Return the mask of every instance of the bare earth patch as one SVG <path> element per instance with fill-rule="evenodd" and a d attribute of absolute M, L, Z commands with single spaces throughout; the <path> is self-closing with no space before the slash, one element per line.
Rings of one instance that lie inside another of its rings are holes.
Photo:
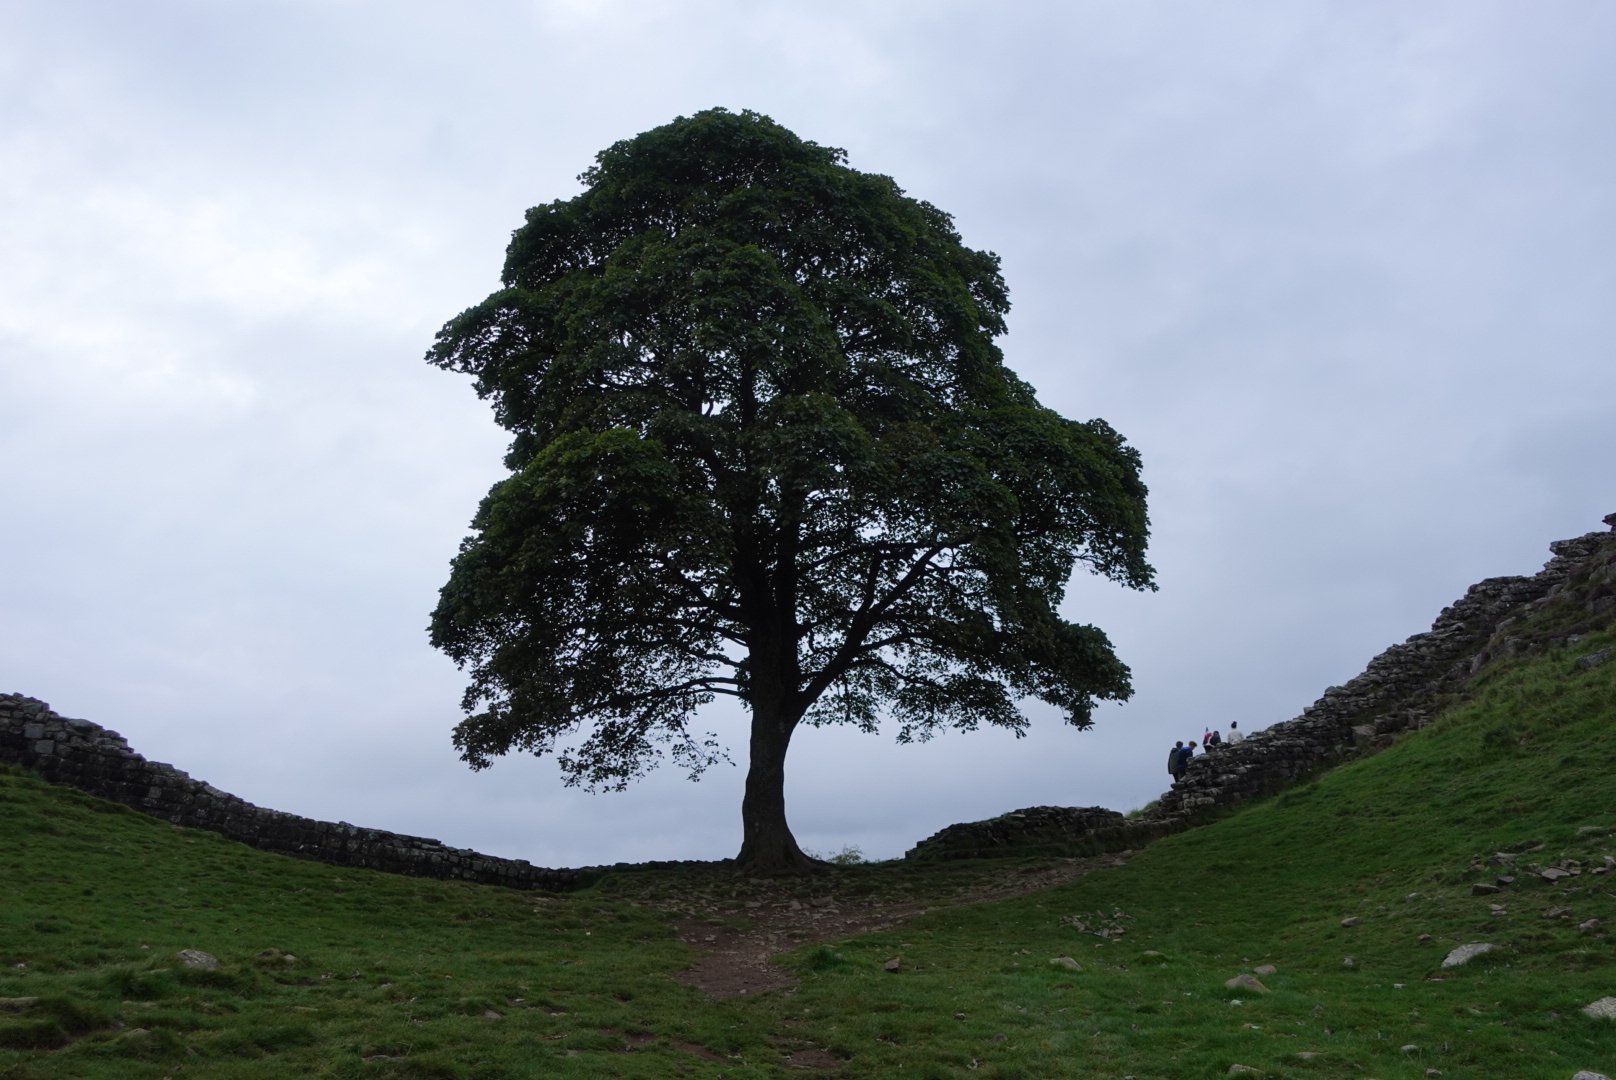
<path fill-rule="evenodd" d="M 842 940 L 860 934 L 888 929 L 929 911 L 1028 894 L 1071 882 L 1094 870 L 1122 865 L 1130 852 L 1091 857 L 1048 859 L 1026 862 L 976 862 L 938 867 L 911 873 L 885 866 L 833 867 L 802 877 L 752 878 L 720 865 L 680 875 L 678 885 L 655 884 L 623 890 L 637 901 L 667 914 L 680 938 L 697 951 L 693 964 L 676 978 L 718 1000 L 791 987 L 795 980 L 772 962 L 777 955 L 804 945 Z"/>

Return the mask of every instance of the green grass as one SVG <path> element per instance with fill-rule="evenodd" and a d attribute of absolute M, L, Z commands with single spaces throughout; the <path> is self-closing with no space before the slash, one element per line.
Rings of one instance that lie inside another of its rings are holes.
<path fill-rule="evenodd" d="M 672 980 L 689 956 L 654 909 L 635 900 L 713 886 L 716 870 L 640 870 L 562 898 L 374 874 L 283 859 L 159 822 L 10 770 L 0 774 L 0 1077 L 1051 1077 L 1222 1078 L 1237 1063 L 1272 1077 L 1364 1078 L 1473 1077 L 1568 1080 L 1579 1068 L 1616 1074 L 1616 1022 L 1585 1018 L 1581 1006 L 1616 992 L 1616 873 L 1592 873 L 1616 847 L 1616 663 L 1580 671 L 1574 657 L 1616 642 L 1609 630 L 1568 649 L 1485 672 L 1468 703 L 1394 746 L 1205 827 L 1154 843 L 1124 866 L 1012 901 L 947 907 L 960 867 L 847 866 L 832 878 L 843 893 L 937 892 L 933 913 L 885 933 L 802 947 L 783 961 L 801 980 L 795 990 L 715 1003 Z M 1498 950 L 1460 969 L 1440 968 L 1453 946 L 1487 940 Z M 1227 991 L 1225 980 L 1267 963 L 1266 994 Z M 190 947 L 219 957 L 219 971 L 186 970 L 175 954 Z M 792 1049 L 828 1052 L 832 1067 L 793 1068 Z M 1583 873 L 1551 885 L 1533 867 L 1577 863 Z M 1473 896 L 1470 888 L 1509 872 L 1517 879 L 1496 896 Z M 745 882 L 721 917 L 743 924 Z M 1499 851 L 1516 852 L 1514 868 L 1487 865 Z M 1050 964 L 1070 955 L 1082 971 Z"/>

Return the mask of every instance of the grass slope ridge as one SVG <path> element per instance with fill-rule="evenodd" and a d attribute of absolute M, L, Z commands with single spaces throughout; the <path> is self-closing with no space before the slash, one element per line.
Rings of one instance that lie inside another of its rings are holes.
<path fill-rule="evenodd" d="M 1616 852 L 1616 663 L 1580 667 L 1576 660 L 1612 647 L 1609 630 L 1562 651 L 1499 667 L 1482 678 L 1468 703 L 1378 756 L 1362 759 L 1216 823 L 1160 841 L 1121 868 L 1033 898 L 944 915 L 798 962 L 822 969 L 796 996 L 803 1015 L 826 1017 L 832 1040 L 864 1063 L 861 1075 L 915 1075 L 915 1055 L 937 1062 L 926 1075 L 1212 1078 L 1240 1064 L 1264 1076 L 1569 1078 L 1580 1068 L 1616 1073 L 1616 1022 L 1586 1017 L 1580 1008 L 1616 992 L 1616 961 L 1609 933 L 1616 910 L 1616 874 L 1605 870 Z M 1494 944 L 1496 951 L 1460 969 L 1441 968 L 1451 948 L 1474 941 Z M 1224 990 L 1226 980 L 1263 965 L 1267 994 Z M 884 977 L 876 960 L 900 956 L 905 979 Z M 1552 884 L 1537 873 L 1550 866 L 1576 872 Z M 1474 895 L 1501 877 L 1514 878 L 1495 895 Z M 1083 970 L 1051 964 L 1067 955 Z"/>
<path fill-rule="evenodd" d="M 1616 1023 L 1583 1015 L 1583 1006 L 1616 993 L 1616 873 L 1604 870 L 1616 852 L 1616 664 L 1587 662 L 1616 643 L 1607 629 L 1559 650 L 1503 660 L 1477 678 L 1468 701 L 1394 746 L 1207 826 L 1157 842 L 1123 866 L 1017 900 L 943 908 L 880 934 L 805 945 L 782 961 L 799 983 L 790 991 L 713 1002 L 673 978 L 692 958 L 660 913 L 634 901 L 650 874 L 677 893 L 684 870 L 635 871 L 562 898 L 347 870 L 273 856 L 162 823 L 11 770 L 1 772 L 0 1077 L 779 1077 L 1216 1077 L 1239 1065 L 1268 1076 L 1569 1078 L 1581 1068 L 1616 1074 Z M 713 929 L 742 925 L 769 885 L 736 877 Z M 877 891 L 896 874 L 916 888 L 916 868 L 884 864 L 848 870 L 840 888 Z M 1495 951 L 1459 969 L 1440 966 L 1455 945 L 1488 941 Z M 1225 990 L 1225 980 L 1264 965 L 1266 993 Z M 206 950 L 221 962 L 215 971 L 183 967 L 180 949 Z M 993 864 L 1005 876 L 1037 869 L 1009 861 Z M 1474 892 L 1512 877 L 1494 896 Z"/>

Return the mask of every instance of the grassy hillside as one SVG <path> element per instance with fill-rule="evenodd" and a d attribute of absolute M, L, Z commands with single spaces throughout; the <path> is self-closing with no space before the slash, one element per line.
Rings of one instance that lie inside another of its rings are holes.
<path fill-rule="evenodd" d="M 638 871 L 561 898 L 344 870 L 262 854 L 203 833 L 181 830 L 11 770 L 0 772 L 0 1077 L 1059 1077 L 1212 1078 L 1241 1064 L 1270 1077 L 1476 1077 L 1568 1080 L 1580 1068 L 1616 1074 L 1616 1021 L 1584 1017 L 1581 1007 L 1616 992 L 1616 871 L 1596 873 L 1616 851 L 1616 662 L 1579 668 L 1576 658 L 1616 643 L 1609 631 L 1564 651 L 1504 665 L 1482 677 L 1473 701 L 1393 748 L 1206 827 L 1153 844 L 1124 866 L 1018 899 L 958 907 L 941 902 L 959 869 L 878 865 L 841 872 L 833 888 L 870 895 L 891 887 L 939 893 L 932 912 L 885 933 L 802 945 L 781 962 L 799 979 L 794 989 L 716 1002 L 672 979 L 691 958 L 664 915 L 636 900 L 695 886 L 695 871 Z M 800 884 L 736 881 L 714 929 L 744 927 L 754 897 Z M 1441 968 L 1452 947 L 1476 941 L 1497 948 L 1462 968 Z M 1266 992 L 1225 989 L 1225 980 L 1267 964 Z M 176 954 L 190 948 L 218 958 L 217 970 L 186 968 Z M 1502 876 L 1514 877 L 1493 896 L 1472 893 Z M 1577 872 L 1553 883 L 1537 873 L 1549 866 Z M 1012 876 L 1037 866 L 1005 863 L 992 872 Z"/>

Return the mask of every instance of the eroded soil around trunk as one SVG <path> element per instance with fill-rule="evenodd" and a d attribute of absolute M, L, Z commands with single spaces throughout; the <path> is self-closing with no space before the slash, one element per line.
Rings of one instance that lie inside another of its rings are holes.
<path fill-rule="evenodd" d="M 682 940 L 695 949 L 695 960 L 679 979 L 718 1000 L 792 986 L 795 980 L 772 961 L 779 954 L 809 944 L 831 942 L 892 927 L 921 914 L 944 908 L 1023 895 L 1071 882 L 1094 870 L 1123 864 L 1129 852 L 1101 856 L 1020 861 L 996 860 L 913 868 L 899 863 L 825 868 L 814 874 L 766 878 L 750 877 L 725 864 L 682 868 L 674 874 L 625 875 L 611 883 L 613 892 L 666 913 Z"/>

